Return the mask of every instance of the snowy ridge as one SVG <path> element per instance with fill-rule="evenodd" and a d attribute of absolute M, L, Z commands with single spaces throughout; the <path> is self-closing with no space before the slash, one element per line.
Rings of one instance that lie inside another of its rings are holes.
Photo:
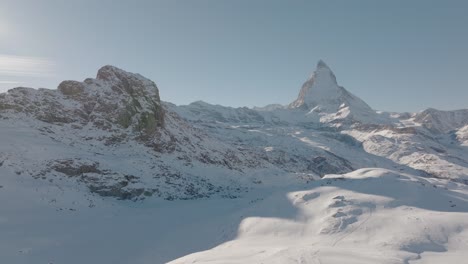
<path fill-rule="evenodd" d="M 468 109 L 457 110 L 451 111 L 443 111 L 431 108 L 428 109 L 414 115 L 413 119 L 416 123 L 420 124 L 428 129 L 437 133 L 446 133 L 455 130 L 459 129 L 468 124 Z"/>

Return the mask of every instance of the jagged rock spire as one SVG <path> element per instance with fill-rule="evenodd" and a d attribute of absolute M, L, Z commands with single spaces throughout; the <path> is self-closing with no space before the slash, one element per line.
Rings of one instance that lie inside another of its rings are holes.
<path fill-rule="evenodd" d="M 298 97 L 295 101 L 290 104 L 289 108 L 309 108 L 313 107 L 321 102 L 325 100 L 332 99 L 339 95 L 340 91 L 342 88 L 338 86 L 335 75 L 323 60 L 319 60 L 317 64 L 316 69 L 310 77 L 303 85 L 301 89 Z"/>
<path fill-rule="evenodd" d="M 361 114 L 368 116 L 374 115 L 375 113 L 364 101 L 352 94 L 342 87 L 338 85 L 336 78 L 333 72 L 324 61 L 319 60 L 314 72 L 311 76 L 303 85 L 299 93 L 298 98 L 289 105 L 289 108 L 296 108 L 308 110 L 319 115 L 335 114 L 340 111 L 343 113 L 339 113 L 340 118 L 345 118 L 351 115 L 358 119 Z M 348 109 L 342 112 L 346 108 Z"/>

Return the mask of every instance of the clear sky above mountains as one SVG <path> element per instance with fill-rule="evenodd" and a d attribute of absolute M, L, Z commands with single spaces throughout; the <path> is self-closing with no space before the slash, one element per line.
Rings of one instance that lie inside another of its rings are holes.
<path fill-rule="evenodd" d="M 56 88 L 61 80 L 94 77 L 97 69 L 106 64 L 111 64 L 132 72 L 137 72 L 155 81 L 159 87 L 162 99 L 178 104 L 185 104 L 198 100 L 230 106 L 260 106 L 272 103 L 288 104 L 295 99 L 303 82 L 310 76 L 318 60 L 322 59 L 332 68 L 340 84 L 376 109 L 394 111 L 417 111 L 429 107 L 444 109 L 468 108 L 468 2 L 464 1 L 285 1 L 264 0 L 134 1 L 88 0 L 74 1 L 0 0 L 0 91 L 17 86 Z"/>

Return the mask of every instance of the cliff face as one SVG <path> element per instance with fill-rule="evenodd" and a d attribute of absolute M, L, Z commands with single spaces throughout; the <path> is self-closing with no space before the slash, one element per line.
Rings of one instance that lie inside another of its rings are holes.
<path fill-rule="evenodd" d="M 8 93 L 0 95 L 0 110 L 4 113 L 21 113 L 47 123 L 59 125 L 74 123 L 78 126 L 84 126 L 91 125 L 101 129 L 110 131 L 123 128 L 130 128 L 144 136 L 148 137 L 155 133 L 157 129 L 164 127 L 164 110 L 161 106 L 158 89 L 153 82 L 137 74 L 129 73 L 112 66 L 104 66 L 98 72 L 96 79 L 87 78 L 84 82 L 72 81 L 64 81 L 59 85 L 57 90 L 23 88 L 21 87 L 12 89 Z"/>

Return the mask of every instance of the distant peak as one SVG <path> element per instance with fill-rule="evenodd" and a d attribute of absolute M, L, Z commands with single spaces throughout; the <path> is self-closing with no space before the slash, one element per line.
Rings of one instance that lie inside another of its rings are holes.
<path fill-rule="evenodd" d="M 205 106 L 210 105 L 210 104 L 206 102 L 201 100 L 196 100 L 198 101 L 195 101 L 189 104 L 192 105 L 196 105 Z"/>
<path fill-rule="evenodd" d="M 374 112 L 367 104 L 338 85 L 336 78 L 333 72 L 323 60 L 318 60 L 317 67 L 314 72 L 310 77 L 303 85 L 296 100 L 289 105 L 289 108 L 301 108 L 309 110 L 315 109 L 322 114 L 326 114 L 335 113 L 346 106 L 351 108 L 354 110 L 358 109 L 367 112 Z"/>
<path fill-rule="evenodd" d="M 328 82 L 337 85 L 336 77 L 331 69 L 323 60 L 319 60 L 318 62 L 315 70 L 308 80 L 311 82 Z"/>
<path fill-rule="evenodd" d="M 319 60 L 317 64 L 317 69 L 322 68 L 330 69 L 326 63 L 322 60 Z"/>
<path fill-rule="evenodd" d="M 323 77 L 328 78 L 330 78 L 332 82 L 334 82 L 336 85 L 336 78 L 333 72 L 329 66 L 322 60 L 319 60 L 317 63 L 316 68 L 309 78 L 308 81 L 313 82 L 317 79 L 322 79 Z"/>

